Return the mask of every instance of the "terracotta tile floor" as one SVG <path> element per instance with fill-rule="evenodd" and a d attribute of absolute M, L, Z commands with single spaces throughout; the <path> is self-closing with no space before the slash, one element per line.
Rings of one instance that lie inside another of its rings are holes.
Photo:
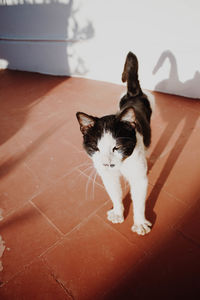
<path fill-rule="evenodd" d="M 120 225 L 113 225 L 106 220 L 106 212 L 112 205 L 98 176 L 94 182 L 95 173 L 88 158 L 82 148 L 82 138 L 74 113 L 81 111 L 97 115 L 109 114 L 117 110 L 120 95 L 126 89 L 122 86 L 78 78 L 57 77 L 14 71 L 1 71 L 0 76 L 0 198 L 1 215 L 0 230 L 0 299 L 17 300 L 57 300 L 61 299 L 92 300 L 117 299 L 121 300 L 140 299 L 199 299 L 200 285 L 200 127 L 200 101 L 155 92 L 156 106 L 152 122 L 153 138 L 148 155 L 149 173 L 149 185 L 146 216 L 153 222 L 153 228 L 150 234 L 144 237 L 140 237 L 130 231 L 133 215 L 128 188 L 124 186 L 125 222 Z"/>

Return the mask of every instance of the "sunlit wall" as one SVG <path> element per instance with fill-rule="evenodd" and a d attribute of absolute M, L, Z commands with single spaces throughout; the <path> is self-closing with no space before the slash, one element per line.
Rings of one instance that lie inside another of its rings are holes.
<path fill-rule="evenodd" d="M 1 0 L 0 13 L 0 66 L 8 66 L 8 68 L 32 71 L 51 74 L 81 76 L 99 80 L 120 83 L 123 65 L 127 52 L 131 50 L 138 56 L 140 65 L 139 72 L 141 84 L 144 88 L 193 97 L 200 98 L 200 45 L 199 36 L 200 20 L 199 16 L 200 4 L 199 0 L 179 0 L 175 1 L 143 0 L 36 0 L 29 1 L 19 0 Z"/>

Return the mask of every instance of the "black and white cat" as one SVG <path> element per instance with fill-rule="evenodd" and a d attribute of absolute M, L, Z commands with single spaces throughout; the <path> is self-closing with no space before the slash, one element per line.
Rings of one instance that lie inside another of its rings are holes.
<path fill-rule="evenodd" d="M 137 58 L 133 53 L 129 52 L 126 59 L 122 76 L 122 81 L 127 83 L 127 93 L 120 99 L 120 111 L 113 115 L 107 115 L 100 118 L 96 117 L 80 112 L 76 114 L 80 125 L 80 129 L 83 135 L 83 146 L 91 158 L 98 173 L 101 177 L 107 192 L 112 200 L 113 205 L 113 209 L 107 212 L 107 219 L 113 223 L 122 223 L 124 220 L 124 209 L 122 201 L 122 191 L 120 181 L 120 176 L 124 176 L 129 183 L 131 195 L 133 201 L 134 217 L 134 224 L 132 227 L 132 231 L 140 235 L 144 235 L 150 232 L 151 223 L 145 218 L 145 205 L 148 181 L 147 176 L 147 164 L 145 154 L 145 150 L 149 147 L 151 140 L 151 135 L 150 120 L 152 112 L 150 103 L 146 95 L 142 92 L 138 78 L 138 62 Z"/>

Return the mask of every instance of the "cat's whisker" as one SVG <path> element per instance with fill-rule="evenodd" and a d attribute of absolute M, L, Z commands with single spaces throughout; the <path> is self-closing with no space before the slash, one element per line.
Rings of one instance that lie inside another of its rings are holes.
<path fill-rule="evenodd" d="M 94 192 L 96 179 L 97 175 L 97 171 L 95 169 L 95 172 L 93 180 L 93 201 L 94 199 Z"/>
<path fill-rule="evenodd" d="M 94 167 L 91 163 L 91 166 L 90 166 L 85 169 L 81 170 L 81 171 L 87 175 L 86 172 L 89 170 L 94 169 Z"/>
<path fill-rule="evenodd" d="M 85 190 L 85 198 L 87 201 L 88 196 L 87 198 L 88 193 L 88 190 L 90 178 L 89 176 L 88 178 Z"/>
<path fill-rule="evenodd" d="M 81 169 L 77 170 L 81 173 L 78 175 L 78 177 L 82 175 L 83 176 L 91 177 L 89 176 L 91 175 L 87 174 L 87 170 L 88 171 L 92 169 L 94 169 L 93 165 L 92 165 L 87 168 L 82 170 Z"/>
<path fill-rule="evenodd" d="M 89 176 L 86 172 L 89 170 L 93 169 L 93 165 L 92 165 L 87 168 L 83 170 L 79 169 L 78 168 L 79 174 L 76 179 L 77 180 L 80 176 L 84 176 L 88 177 Z"/>
<path fill-rule="evenodd" d="M 89 174 L 91 175 L 85 175 L 89 177 L 88 178 L 86 186 L 86 198 L 87 200 L 88 192 L 89 184 L 92 178 L 91 174 L 92 175 L 93 175 L 95 171 L 94 168 L 91 173 Z"/>
<path fill-rule="evenodd" d="M 87 166 L 92 163 L 88 162 L 85 162 L 81 164 L 80 164 L 77 166 L 76 166 L 70 170 L 68 171 L 66 175 L 68 176 L 72 174 L 73 172 L 77 170 L 81 167 Z"/>

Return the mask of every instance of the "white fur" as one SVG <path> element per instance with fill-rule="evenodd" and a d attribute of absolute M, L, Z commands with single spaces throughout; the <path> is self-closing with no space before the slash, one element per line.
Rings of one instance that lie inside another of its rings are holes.
<path fill-rule="evenodd" d="M 134 223 L 132 230 L 138 234 L 143 235 L 149 232 L 151 224 L 145 217 L 145 204 L 148 181 L 147 176 L 147 166 L 143 141 L 143 137 L 138 133 L 136 134 L 137 140 L 136 146 L 131 156 L 122 161 L 122 155 L 119 150 L 112 151 L 116 145 L 116 141 L 109 132 L 104 132 L 103 136 L 98 142 L 99 151 L 95 152 L 92 158 L 94 165 L 102 179 L 105 187 L 113 203 L 113 209 L 107 213 L 107 216 L 110 221 L 114 223 L 121 223 L 124 219 L 123 215 L 124 209 L 122 201 L 122 191 L 120 183 L 120 176 L 123 175 L 127 180 L 129 182 L 134 211 Z"/>

